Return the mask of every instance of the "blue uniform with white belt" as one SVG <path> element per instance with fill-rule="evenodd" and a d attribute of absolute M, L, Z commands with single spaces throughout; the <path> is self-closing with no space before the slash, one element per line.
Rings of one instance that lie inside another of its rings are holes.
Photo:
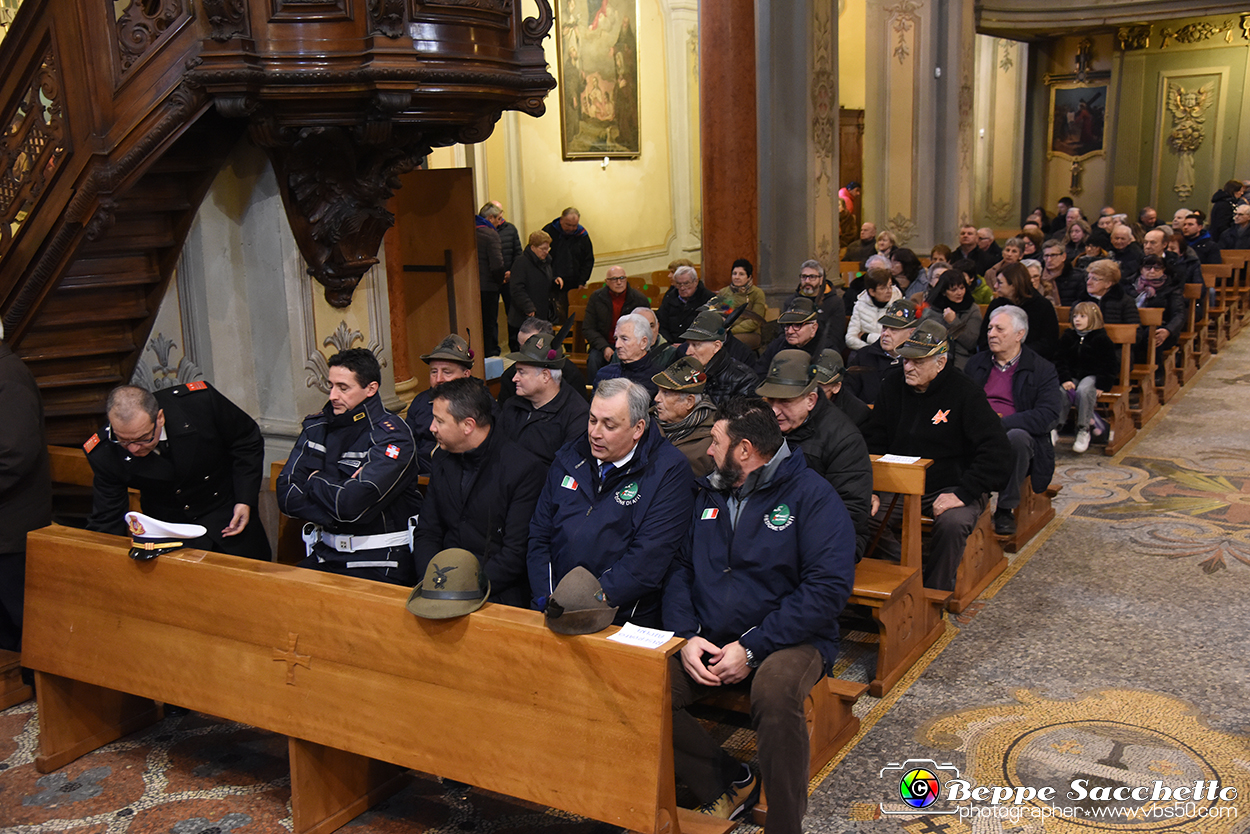
<path fill-rule="evenodd" d="M 335 415 L 330 405 L 305 419 L 302 432 L 277 482 L 277 496 L 280 510 L 288 516 L 306 521 L 304 535 L 309 555 L 299 566 L 405 585 L 415 585 L 416 577 L 411 555 L 411 532 L 421 505 L 413 434 L 404 420 L 386 409 L 375 394 L 343 414 Z"/>

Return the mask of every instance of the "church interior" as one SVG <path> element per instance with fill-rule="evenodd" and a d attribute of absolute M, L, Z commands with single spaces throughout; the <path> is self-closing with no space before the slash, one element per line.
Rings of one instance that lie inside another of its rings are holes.
<path fill-rule="evenodd" d="M 5 341 L 36 376 L 51 446 L 78 447 L 104 422 L 104 395 L 126 381 L 152 391 L 206 380 L 256 420 L 264 437 L 266 484 L 330 389 L 328 357 L 346 348 L 368 347 L 382 363 L 381 397 L 397 413 L 430 384 L 420 358 L 453 332 L 472 346 L 475 377 L 499 376 L 484 341 L 472 215 L 495 200 L 524 239 L 574 205 L 595 245 L 592 289 L 617 265 L 640 287 L 667 289 L 669 263 L 688 258 L 711 290 L 727 285 L 733 260 L 750 259 L 773 318 L 810 258 L 845 285 L 847 230 L 871 222 L 920 255 L 956 242 L 960 225 L 988 227 L 1003 244 L 1033 210 L 1069 197 L 1092 220 L 1107 205 L 1133 219 L 1147 205 L 1166 219 L 1182 208 L 1210 212 L 1212 192 L 1250 172 L 1250 9 L 1237 2 L 947 0 L 217 0 L 0 0 L 0 80 L 6 128 L 0 142 L 0 303 Z M 1210 325 L 1195 318 L 1175 389 L 1122 394 L 1129 434 L 1108 454 L 1077 456 L 1060 440 L 1049 515 L 956 611 L 937 612 L 937 630 L 878 692 L 882 639 L 871 624 L 848 630 L 827 698 L 843 697 L 837 742 L 811 774 L 808 832 L 1250 832 L 1250 710 L 1246 705 L 1250 571 L 1250 448 L 1240 427 L 1250 402 L 1249 343 L 1236 335 L 1250 318 L 1250 266 L 1244 258 L 1214 279 Z M 453 765 L 389 766 L 407 730 L 350 753 L 300 731 L 288 691 L 266 725 L 237 720 L 193 696 L 161 706 L 85 684 L 10 699 L 0 711 L 0 832 L 147 832 L 569 832 L 704 830 L 687 815 L 670 819 L 672 756 L 650 748 L 629 715 L 600 722 L 556 717 L 529 746 L 628 744 L 615 757 L 644 771 L 659 761 L 659 801 L 638 811 L 622 782 L 542 785 L 544 756 L 513 760 L 466 753 Z M 947 779 L 997 786 L 1217 783 L 1243 798 L 1136 804 L 1137 819 L 1100 818 L 1111 804 L 1087 797 L 922 815 L 900 798 L 898 773 L 917 764 Z M 209 672 L 248 664 L 298 682 L 301 644 L 285 632 L 246 661 L 203 643 L 203 663 L 164 671 L 176 691 L 226 689 Z M 52 756 L 39 728 L 44 699 L 90 714 Z M 748 721 L 731 709 L 709 708 L 702 717 L 743 760 L 755 751 Z M 602 653 L 608 677 L 649 676 L 645 659 Z M 242 591 L 205 593 L 229 608 L 286 606 Z M 525 657 L 517 689 L 542 689 L 542 651 Z M 281 513 L 267 485 L 259 513 L 277 548 Z M 339 600 L 368 612 L 403 597 L 363 591 Z M 304 709 L 351 712 L 357 696 L 344 686 L 340 705 L 307 700 Z M 863 192 L 846 217 L 838 191 L 853 181 Z M 71 578 L 85 600 L 98 577 L 91 570 Z M 923 598 L 897 628 L 933 616 Z M 486 686 L 464 710 L 495 708 Z M 506 683 L 515 671 L 459 669 Z M 437 632 L 490 645 L 488 632 Z M 492 739 L 474 736 L 452 747 L 487 749 Z M 162 659 L 134 658 L 146 676 Z"/>

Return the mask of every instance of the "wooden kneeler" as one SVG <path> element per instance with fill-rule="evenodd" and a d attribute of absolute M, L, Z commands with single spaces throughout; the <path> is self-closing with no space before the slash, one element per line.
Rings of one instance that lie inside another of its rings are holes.
<path fill-rule="evenodd" d="M 925 471 L 933 462 L 925 458 L 913 464 L 886 463 L 873 455 L 874 491 L 900 494 L 903 502 L 900 563 L 864 557 L 858 564 L 850 602 L 868 607 L 878 627 L 879 636 L 877 666 L 868 691 L 875 697 L 883 697 L 946 630 L 942 611 L 950 593 L 923 587 L 920 501 L 924 491 Z"/>
<path fill-rule="evenodd" d="M 20 673 L 21 667 L 21 657 L 19 653 L 0 649 L 0 710 L 9 708 L 30 699 L 33 694 L 31 687 L 23 683 Z"/>

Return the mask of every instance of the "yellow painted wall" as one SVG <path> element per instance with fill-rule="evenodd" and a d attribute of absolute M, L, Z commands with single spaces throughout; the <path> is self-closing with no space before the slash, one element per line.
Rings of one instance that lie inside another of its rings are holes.
<path fill-rule="evenodd" d="M 638 25 L 641 153 L 638 159 L 611 159 L 605 168 L 601 159 L 563 160 L 560 142 L 559 88 L 547 96 L 547 113 L 538 118 L 518 114 L 514 139 L 518 148 L 518 171 L 508 170 L 507 117 L 501 119 L 491 137 L 475 149 L 475 175 L 486 178 L 487 189 L 493 198 L 504 202 L 508 218 L 518 223 L 522 239 L 557 217 L 566 206 L 576 206 L 594 244 L 597 265 L 590 281 L 601 281 L 608 266 L 623 260 L 631 275 L 664 267 L 670 259 L 669 248 L 675 236 L 670 163 L 670 131 L 668 108 L 666 35 L 659 0 L 640 0 Z M 428 160 L 431 168 L 455 167 L 454 149 L 435 149 Z M 554 36 L 544 40 L 545 57 L 554 76 L 559 64 Z M 508 181 L 513 176 L 521 178 L 520 206 L 508 205 Z"/>
<path fill-rule="evenodd" d="M 866 98 L 866 70 L 867 6 L 866 0 L 841 0 L 838 24 L 838 74 L 840 107 L 847 109 L 864 109 Z"/>

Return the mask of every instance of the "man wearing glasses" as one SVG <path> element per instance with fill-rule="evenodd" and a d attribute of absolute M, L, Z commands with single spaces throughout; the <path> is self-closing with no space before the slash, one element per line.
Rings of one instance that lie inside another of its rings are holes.
<path fill-rule="evenodd" d="M 617 321 L 637 308 L 649 306 L 649 301 L 643 293 L 629 285 L 624 267 L 612 266 L 606 271 L 605 286 L 591 294 L 587 302 L 582 331 L 588 346 L 587 373 L 591 378 L 612 359 L 615 353 L 614 342 Z"/>
<path fill-rule="evenodd" d="M 714 295 L 702 282 L 694 268 L 687 266 L 680 266 L 674 271 L 671 281 L 671 286 L 662 299 L 657 315 L 661 335 L 670 342 L 678 342 L 684 339 L 683 335 L 692 325 L 696 317 L 706 304 Z"/>
<path fill-rule="evenodd" d="M 816 305 L 820 327 L 825 336 L 826 342 L 825 347 L 840 350 L 845 346 L 845 334 L 847 323 L 847 314 L 842 296 L 826 276 L 825 268 L 817 260 L 806 260 L 800 267 L 799 283 L 794 293 L 787 301 L 785 307 L 790 307 L 793 301 L 800 296 L 811 298 Z"/>
<path fill-rule="evenodd" d="M 107 403 L 108 424 L 86 441 L 83 447 L 94 473 L 93 509 L 86 526 L 91 530 L 125 536 L 129 488 L 139 489 L 143 513 L 166 522 L 199 524 L 208 529 L 206 535 L 189 543 L 188 547 L 265 560 L 270 558 L 269 542 L 256 511 L 263 467 L 264 443 L 257 422 L 205 382 L 192 382 L 153 393 L 129 384 L 110 391 Z"/>

